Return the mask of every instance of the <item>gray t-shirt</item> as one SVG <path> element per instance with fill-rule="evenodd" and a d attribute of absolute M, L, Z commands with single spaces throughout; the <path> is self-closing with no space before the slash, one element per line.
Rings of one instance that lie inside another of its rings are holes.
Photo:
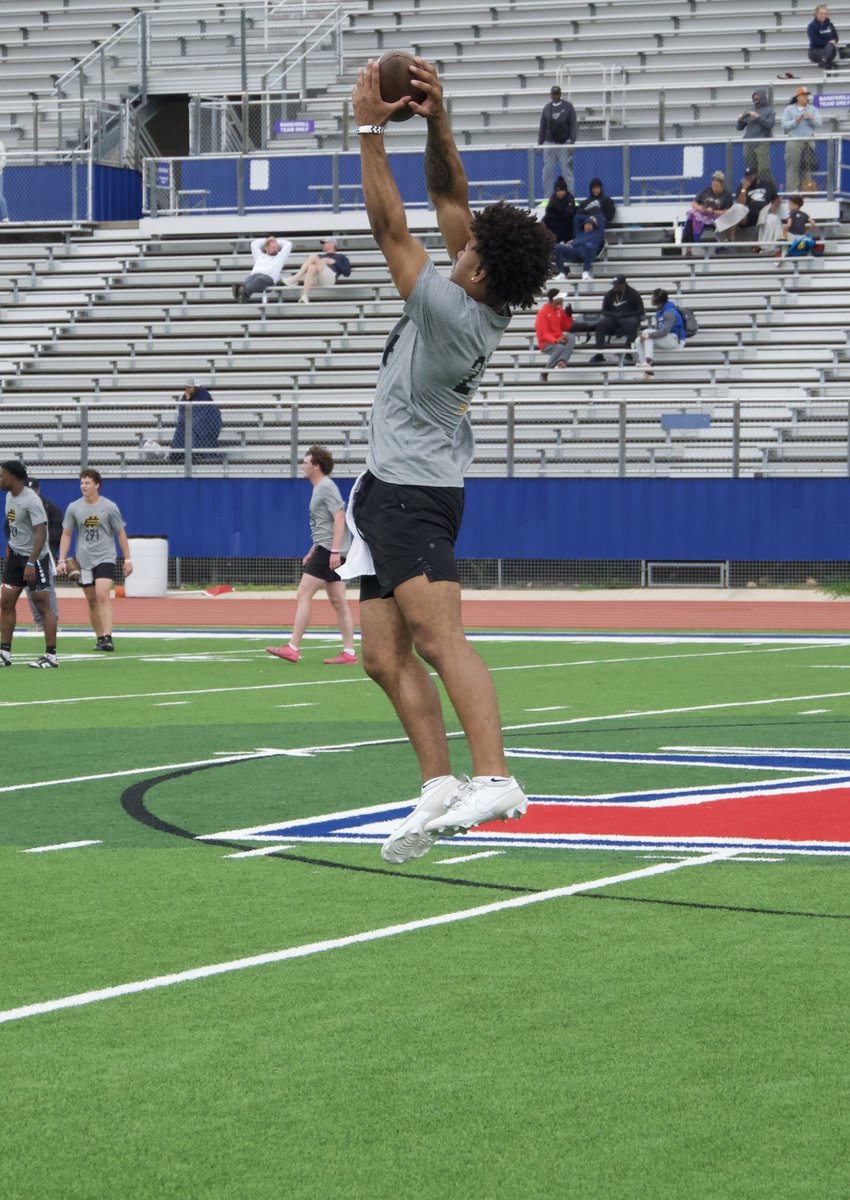
<path fill-rule="evenodd" d="M 63 520 L 63 529 L 76 532 L 76 556 L 82 568 L 89 569 L 103 563 L 112 563 L 116 562 L 115 534 L 124 528 L 124 522 L 117 504 L 101 496 L 94 504 L 90 504 L 82 497 L 68 505 Z"/>
<path fill-rule="evenodd" d="M 510 321 L 510 314 L 501 315 L 470 298 L 460 286 L 441 276 L 430 261 L 424 265 L 403 310 L 403 316 L 390 333 L 379 372 L 370 423 L 367 465 L 372 474 L 387 483 L 442 487 L 462 487 L 464 475 L 474 458 L 474 440 L 467 412 L 488 361 Z"/>
<path fill-rule="evenodd" d="M 5 515 L 10 527 L 9 546 L 12 552 L 30 557 L 32 553 L 34 541 L 33 527 L 42 524 L 47 525 L 47 519 L 44 507 L 37 493 L 26 485 L 16 497 L 10 492 L 6 492 L 5 507 Z M 45 539 L 41 552 L 41 558 L 50 552 L 45 529 Z"/>
<path fill-rule="evenodd" d="M 313 488 L 309 509 L 309 517 L 313 544 L 331 550 L 335 545 L 333 538 L 334 533 L 333 522 L 334 513 L 345 508 L 338 486 L 328 476 L 324 476 Z M 344 538 L 338 545 L 340 551 L 343 555 L 350 544 L 350 535 L 346 526 Z"/>

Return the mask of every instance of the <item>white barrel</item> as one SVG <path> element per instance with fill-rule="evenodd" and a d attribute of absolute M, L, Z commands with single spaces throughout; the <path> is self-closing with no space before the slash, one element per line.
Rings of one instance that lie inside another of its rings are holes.
<path fill-rule="evenodd" d="M 161 536 L 128 537 L 133 573 L 125 578 L 125 596 L 130 597 L 164 597 L 167 593 L 168 563 L 168 543 L 166 538 Z"/>

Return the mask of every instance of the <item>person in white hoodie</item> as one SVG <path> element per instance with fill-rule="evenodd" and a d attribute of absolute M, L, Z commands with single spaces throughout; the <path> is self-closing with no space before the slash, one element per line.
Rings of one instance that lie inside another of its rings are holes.
<path fill-rule="evenodd" d="M 233 286 L 234 299 L 245 303 L 257 294 L 261 294 L 278 282 L 286 262 L 292 250 L 292 242 L 274 235 L 252 241 L 250 247 L 253 259 L 253 270 L 241 285 L 237 284 Z"/>
<path fill-rule="evenodd" d="M 0 140 L 0 222 L 9 222 L 9 215 L 8 206 L 5 198 L 3 186 L 3 174 L 7 158 L 5 146 Z"/>

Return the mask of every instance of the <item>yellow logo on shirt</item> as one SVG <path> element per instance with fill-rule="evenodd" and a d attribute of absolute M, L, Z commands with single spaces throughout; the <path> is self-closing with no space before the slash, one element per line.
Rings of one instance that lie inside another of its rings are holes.
<path fill-rule="evenodd" d="M 98 516 L 94 515 L 86 518 L 84 522 L 84 528 L 91 528 L 99 526 L 100 522 Z"/>
<path fill-rule="evenodd" d="M 14 508 L 10 508 L 7 512 L 6 516 L 10 524 L 15 523 L 16 519 L 16 511 Z"/>
<path fill-rule="evenodd" d="M 462 403 L 458 409 L 458 413 L 461 417 L 467 412 L 470 406 L 468 403 Z"/>

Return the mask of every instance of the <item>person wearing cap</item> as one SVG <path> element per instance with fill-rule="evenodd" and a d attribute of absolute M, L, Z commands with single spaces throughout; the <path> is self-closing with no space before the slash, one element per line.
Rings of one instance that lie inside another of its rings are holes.
<path fill-rule="evenodd" d="M 219 462 L 222 456 L 211 452 L 218 444 L 223 422 L 221 413 L 207 388 L 203 386 L 200 377 L 188 378 L 184 387 L 182 401 L 178 402 L 177 415 L 169 459 L 170 463 L 182 463 L 185 459 L 187 416 L 187 408 L 192 412 L 189 424 L 194 464 Z"/>
<path fill-rule="evenodd" d="M 756 169 L 751 167 L 745 173 L 739 187 L 735 202 L 724 215 L 718 218 L 715 224 L 719 239 L 735 241 L 739 233 L 751 230 L 750 239 L 758 234 L 759 241 L 775 240 L 776 230 L 775 225 L 771 225 L 770 235 L 762 239 L 761 233 L 771 212 L 776 215 L 779 203 L 776 187 L 770 179 L 762 181 Z"/>
<path fill-rule="evenodd" d="M 820 66 L 825 70 L 834 69 L 836 56 L 847 57 L 846 49 L 840 47 L 838 32 L 830 19 L 827 5 L 818 5 L 814 11 L 813 20 L 807 25 L 807 33 L 809 44 L 808 55 L 809 61 Z"/>
<path fill-rule="evenodd" d="M 571 331 L 573 323 L 572 307 L 564 305 L 565 295 L 556 288 L 550 288 L 547 292 L 547 299 L 538 310 L 535 320 L 535 334 L 539 350 L 547 355 L 547 370 L 541 374 L 541 382 L 546 382 L 548 378 L 548 369 L 566 367 L 575 345 L 575 336 Z"/>
<path fill-rule="evenodd" d="M 233 285 L 233 298 L 240 302 L 248 302 L 254 295 L 262 294 L 279 281 L 286 262 L 292 250 L 292 242 L 274 235 L 253 240 L 250 245 L 253 262 L 252 271 L 241 285 Z"/>
<path fill-rule="evenodd" d="M 577 114 L 573 105 L 562 98 L 560 86 L 554 84 L 550 90 L 550 100 L 542 110 L 538 133 L 538 145 L 543 146 L 543 195 L 548 197 L 552 194 L 554 180 L 558 174 L 564 178 L 569 192 L 573 192 L 574 186 L 572 145 L 576 142 L 577 130 Z"/>
<path fill-rule="evenodd" d="M 2 587 L 0 591 L 0 668 L 12 667 L 12 643 L 16 622 L 16 605 L 21 592 L 26 588 L 32 596 L 40 615 L 45 639 L 45 653 L 29 665 L 36 668 L 58 668 L 57 647 L 57 621 L 51 609 L 47 592 L 51 584 L 51 566 L 48 545 L 48 525 L 45 510 L 37 494 L 27 484 L 27 470 L 19 460 L 9 460 L 0 464 L 0 488 L 5 494 L 5 518 L 10 528 L 3 566 Z"/>
<path fill-rule="evenodd" d="M 645 315 L 644 303 L 638 291 L 627 284 L 626 277 L 622 274 L 615 277 L 612 287 L 603 298 L 601 315 L 596 323 L 595 338 L 597 352 L 590 360 L 591 364 L 603 364 L 605 360 L 602 350 L 607 340 L 613 337 L 623 338 L 630 347 L 635 340 Z M 633 361 L 630 353 L 625 361 Z"/>
<path fill-rule="evenodd" d="M 726 186 L 724 173 L 718 170 L 713 173 L 709 186 L 701 190 L 694 198 L 684 224 L 682 238 L 683 243 L 691 243 L 699 241 L 705 228 L 714 224 L 717 218 L 729 209 L 733 203 L 733 198 Z"/>
<path fill-rule="evenodd" d="M 284 286 L 303 286 L 303 291 L 298 303 L 309 304 L 309 293 L 314 286 L 330 287 L 334 285 L 340 276 L 346 278 L 351 275 L 351 264 L 347 256 L 338 251 L 336 239 L 328 238 L 321 241 L 321 253 L 309 255 L 298 271 L 283 282 Z"/>
<path fill-rule="evenodd" d="M 756 169 L 762 181 L 772 180 L 770 160 L 770 146 L 766 139 L 772 138 L 776 115 L 768 100 L 768 93 L 766 89 L 755 89 L 751 94 L 752 107 L 740 114 L 737 120 L 737 129 L 743 131 L 744 149 L 744 164 L 746 169 Z"/>
<path fill-rule="evenodd" d="M 786 173 L 785 187 L 788 192 L 796 192 L 802 189 L 811 190 L 811 172 L 818 163 L 812 138 L 822 125 L 822 118 L 819 111 L 811 102 L 811 94 L 805 86 L 799 86 L 795 91 L 793 99 L 783 111 L 781 123 L 786 137 L 785 155 Z"/>

